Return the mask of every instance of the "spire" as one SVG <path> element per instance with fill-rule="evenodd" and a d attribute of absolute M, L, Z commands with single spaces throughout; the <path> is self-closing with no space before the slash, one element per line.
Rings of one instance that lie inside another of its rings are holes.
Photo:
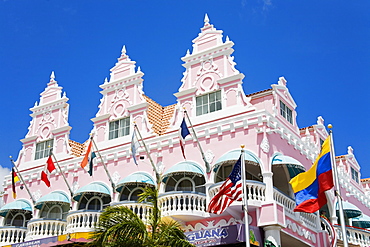
<path fill-rule="evenodd" d="M 48 86 L 54 85 L 58 86 L 57 83 L 56 79 L 55 81 L 55 76 L 54 71 L 52 71 L 50 77 L 50 82 L 49 80 Z"/>
<path fill-rule="evenodd" d="M 125 55 L 126 53 L 126 48 L 124 44 L 121 51 L 121 55 Z"/>
<path fill-rule="evenodd" d="M 209 18 L 206 12 L 204 19 L 204 26 L 209 25 Z"/>

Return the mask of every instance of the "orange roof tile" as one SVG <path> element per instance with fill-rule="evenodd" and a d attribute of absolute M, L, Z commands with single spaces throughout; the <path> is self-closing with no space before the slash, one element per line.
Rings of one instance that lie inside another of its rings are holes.
<path fill-rule="evenodd" d="M 175 108 L 176 104 L 164 107 L 163 107 L 159 104 L 147 96 L 145 94 L 144 97 L 148 104 L 149 104 L 147 113 L 149 122 L 152 126 L 153 131 L 157 134 L 160 135 L 164 134 L 165 132 L 168 128 L 170 124 L 169 120 L 172 118 Z"/>
<path fill-rule="evenodd" d="M 71 148 L 71 154 L 77 157 L 83 156 L 82 155 L 85 149 L 85 145 L 72 140 L 69 140 L 69 144 Z"/>

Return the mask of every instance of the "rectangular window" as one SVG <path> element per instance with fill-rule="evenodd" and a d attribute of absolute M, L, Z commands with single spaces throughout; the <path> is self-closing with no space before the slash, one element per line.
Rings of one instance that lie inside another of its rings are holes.
<path fill-rule="evenodd" d="M 36 144 L 36 147 L 35 160 L 47 157 L 50 155 L 50 151 L 53 147 L 53 139 L 45 141 Z"/>
<path fill-rule="evenodd" d="M 293 124 L 292 110 L 285 105 L 281 100 L 280 103 L 280 113 L 289 123 Z"/>
<path fill-rule="evenodd" d="M 197 97 L 196 98 L 196 114 L 197 116 L 209 113 L 220 110 L 222 109 L 221 98 L 221 91 L 216 91 L 218 92 L 215 92 L 204 95 Z"/>
<path fill-rule="evenodd" d="M 359 178 L 358 173 L 352 166 L 351 168 L 351 176 L 353 180 L 357 183 L 359 183 Z"/>
<path fill-rule="evenodd" d="M 124 136 L 129 135 L 130 131 L 130 119 L 129 117 L 114 121 L 109 123 L 109 140 Z"/>

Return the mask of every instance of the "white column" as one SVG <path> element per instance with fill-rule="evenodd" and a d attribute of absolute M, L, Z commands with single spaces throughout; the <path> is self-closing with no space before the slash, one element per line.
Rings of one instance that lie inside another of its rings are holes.
<path fill-rule="evenodd" d="M 266 188 L 265 192 L 266 202 L 274 201 L 273 196 L 273 178 L 272 180 L 273 173 L 269 171 L 266 171 L 262 173 L 263 179 L 264 184 L 265 182 Z"/>
<path fill-rule="evenodd" d="M 265 234 L 265 241 L 268 240 L 272 242 L 277 246 L 281 246 L 280 232 L 281 228 L 282 227 L 274 225 L 272 226 L 267 226 L 263 227 Z"/>

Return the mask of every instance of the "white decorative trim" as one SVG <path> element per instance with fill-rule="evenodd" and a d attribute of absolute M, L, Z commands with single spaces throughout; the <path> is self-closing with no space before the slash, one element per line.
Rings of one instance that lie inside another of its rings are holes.
<path fill-rule="evenodd" d="M 190 225 L 190 224 L 185 226 L 184 229 L 185 232 L 192 231 L 202 230 L 220 227 L 239 224 L 244 224 L 243 220 L 238 220 L 234 218 L 231 218 L 227 221 L 224 219 L 219 220 L 216 224 L 214 224 L 215 220 L 207 221 L 207 225 L 204 224 L 199 222 L 194 225 L 195 226 Z"/>
<path fill-rule="evenodd" d="M 269 152 L 269 148 L 270 148 L 269 142 L 264 132 L 264 136 L 262 141 L 260 145 L 260 147 L 264 153 L 268 153 Z"/>
<path fill-rule="evenodd" d="M 302 237 L 302 236 L 306 239 L 314 243 L 314 245 L 317 241 L 315 234 L 313 234 L 309 231 L 308 230 L 303 228 L 302 226 L 295 223 L 288 219 L 286 219 L 287 227 L 287 228 L 292 230 L 292 231 L 296 233 L 300 236 Z"/>

